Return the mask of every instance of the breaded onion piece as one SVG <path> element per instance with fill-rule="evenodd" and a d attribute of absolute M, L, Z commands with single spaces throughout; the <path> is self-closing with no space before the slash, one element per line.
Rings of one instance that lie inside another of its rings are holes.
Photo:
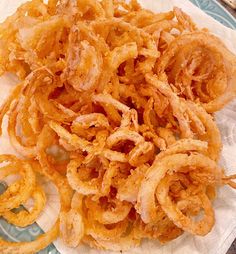
<path fill-rule="evenodd" d="M 23 86 L 24 86 L 24 83 L 19 83 L 21 84 L 16 85 L 9 96 L 3 104 L 1 104 L 0 111 L 0 137 L 2 134 L 2 122 L 4 117 L 9 110 L 11 105 L 13 101 L 18 99 L 19 96 Z"/>
<path fill-rule="evenodd" d="M 109 148 L 111 148 L 115 145 L 121 141 L 129 140 L 130 141 L 134 142 L 135 144 L 136 145 L 142 142 L 144 142 L 144 138 L 137 132 L 127 129 L 119 129 L 116 131 L 107 138 L 107 144 Z"/>
<path fill-rule="evenodd" d="M 70 247 L 72 248 L 76 248 L 79 244 L 81 240 L 84 235 L 84 228 L 83 219 L 81 214 L 79 211 L 72 208 L 70 211 L 66 212 L 61 212 L 60 215 L 60 229 L 61 235 L 65 244 Z"/>
<path fill-rule="evenodd" d="M 180 8 L 176 7 L 173 8 L 173 9 L 175 17 L 176 17 L 179 23 L 182 27 L 184 30 L 188 30 L 192 32 L 197 30 L 196 24 L 194 23 L 193 22 L 190 16 L 183 12 Z"/>
<path fill-rule="evenodd" d="M 161 152 L 156 156 L 155 160 L 157 161 L 165 157 L 166 156 L 171 155 L 177 153 L 187 153 L 196 151 L 199 153 L 203 153 L 203 154 L 207 152 L 208 145 L 207 142 L 202 141 L 198 140 L 190 139 L 180 139 L 170 146 L 169 147 L 167 150 Z"/>
<path fill-rule="evenodd" d="M 17 107 L 17 103 L 14 103 L 16 104 L 12 106 L 9 116 L 8 127 L 8 133 L 11 144 L 16 150 L 18 152 L 23 156 L 29 158 L 34 158 L 36 155 L 36 147 L 34 146 L 27 146 L 23 144 L 21 137 L 17 136 L 16 132 L 17 124 L 17 118 L 18 114 L 17 110 L 21 110 Z"/>
<path fill-rule="evenodd" d="M 168 147 L 175 143 L 176 142 L 176 138 L 173 132 L 173 131 L 170 130 L 170 129 L 159 127 L 158 130 L 157 130 L 160 137 L 161 138 L 165 140 L 167 147 Z"/>
<path fill-rule="evenodd" d="M 63 239 L 67 246 L 74 248 L 78 246 L 82 238 L 83 238 L 85 229 L 84 230 L 84 225 L 82 213 L 82 202 L 83 196 L 77 193 L 75 193 L 72 199 L 71 209 L 67 212 L 64 212 L 66 211 L 60 213 L 60 231 Z"/>
<path fill-rule="evenodd" d="M 156 194 L 158 200 L 162 208 L 170 219 L 174 222 L 174 224 L 186 231 L 195 235 L 199 235 L 203 236 L 209 233 L 213 226 L 215 221 L 213 208 L 211 203 L 206 194 L 202 192 L 198 194 L 199 200 L 200 198 L 201 205 L 204 210 L 204 215 L 201 220 L 196 222 L 182 213 L 180 209 L 172 202 L 168 194 L 171 183 L 171 175 L 161 180 L 157 187 Z"/>
<path fill-rule="evenodd" d="M 208 144 L 208 156 L 212 159 L 218 161 L 222 147 L 221 136 L 220 132 L 212 116 L 206 112 L 206 110 L 199 105 L 196 104 L 192 102 L 188 101 L 187 105 L 192 111 L 198 117 L 202 123 L 205 129 L 205 133 L 204 134 L 200 132 L 198 133 L 198 137 L 199 139 L 207 142 Z"/>
<path fill-rule="evenodd" d="M 139 244 L 140 246 L 140 238 L 135 233 L 135 229 L 134 229 L 127 235 L 126 235 L 114 240 L 96 240 L 96 241 L 99 245 L 100 246 L 106 250 L 117 251 L 128 251 L 129 249 L 137 247 Z"/>
<path fill-rule="evenodd" d="M 34 201 L 34 203 L 33 208 L 28 211 L 29 210 L 23 210 L 17 213 L 11 212 L 13 211 L 8 211 L 1 214 L 8 222 L 16 226 L 21 227 L 25 227 L 34 223 L 39 216 L 40 214 L 43 210 L 45 206 L 46 202 L 46 196 L 44 192 L 41 187 L 37 186 L 36 186 L 31 195 Z"/>
<path fill-rule="evenodd" d="M 21 175 L 22 179 L 21 183 L 18 190 L 17 194 L 13 196 L 9 195 L 8 191 L 0 195 L 0 213 L 3 213 L 17 207 L 26 202 L 31 195 L 34 189 L 36 180 L 35 177 L 32 167 L 28 162 L 18 160 L 15 156 L 11 155 L 0 155 L 0 161 L 1 163 L 6 162 L 13 162 L 13 165 L 19 168 L 19 174 Z M 17 162 L 16 165 L 14 162 Z"/>
<path fill-rule="evenodd" d="M 67 67 L 64 72 L 62 76 L 66 77 L 67 81 L 75 90 L 80 91 L 87 91 L 95 88 L 99 79 L 102 69 L 103 62 L 101 53 L 92 45 L 86 40 L 81 40 L 80 35 L 79 26 L 76 25 L 71 28 L 71 32 L 69 36 L 69 45 L 67 55 Z"/>
<path fill-rule="evenodd" d="M 69 122 L 75 119 L 77 115 L 73 110 L 66 107 L 62 104 L 58 102 L 54 99 L 49 98 L 57 89 L 61 87 L 60 83 L 54 74 L 46 67 L 42 67 L 31 72 L 27 77 L 28 84 L 25 90 L 25 95 L 31 97 L 29 96 L 34 96 L 35 102 L 37 103 L 39 111 L 46 117 L 52 120 L 63 122 Z"/>
<path fill-rule="evenodd" d="M 117 70 L 120 65 L 127 60 L 136 58 L 138 55 L 138 50 L 136 42 L 131 42 L 123 45 L 119 47 L 116 47 L 111 51 L 107 55 L 104 60 L 104 65 L 107 66 L 105 71 L 103 72 L 101 77 L 99 81 L 99 92 L 103 92 L 104 88 L 109 82 L 112 76 Z"/>
<path fill-rule="evenodd" d="M 169 85 L 165 83 L 158 79 L 159 78 L 155 75 L 147 74 L 145 76 L 146 81 L 157 89 L 164 95 L 168 98 L 173 111 L 173 114 L 178 120 L 181 132 L 181 137 L 184 138 L 190 138 L 194 135 L 193 134 L 190 127 L 188 122 L 184 115 L 185 111 L 185 109 L 181 104 L 180 98 L 172 91 Z"/>
<path fill-rule="evenodd" d="M 133 235 L 129 235 L 131 236 L 119 238 L 119 240 L 111 241 L 112 240 L 107 241 L 103 240 L 97 240 L 98 245 L 104 249 L 106 250 L 117 251 L 127 251 L 140 245 L 140 239 L 136 239 Z"/>
<path fill-rule="evenodd" d="M 194 154 L 190 155 L 177 153 L 172 155 L 166 156 L 158 161 L 158 159 L 154 161 L 153 165 L 149 168 L 141 185 L 138 196 L 138 204 L 139 212 L 141 215 L 142 220 L 146 223 L 148 223 L 155 220 L 156 209 L 155 200 L 155 192 L 157 187 L 160 182 L 165 176 L 167 174 L 169 174 L 180 171 L 182 167 L 189 167 L 190 171 L 192 166 L 192 168 L 197 167 L 204 169 L 210 170 L 213 174 L 217 174 L 221 175 L 221 171 L 215 162 L 207 157 L 201 154 Z"/>
<path fill-rule="evenodd" d="M 69 183 L 72 188 L 73 189 L 79 193 L 84 195 L 88 195 L 97 194 L 99 190 L 99 180 L 96 178 L 90 179 L 86 181 L 81 180 L 79 177 L 79 168 L 82 164 L 82 159 L 77 158 L 79 159 L 71 160 L 69 163 L 67 167 L 67 178 Z"/>
<path fill-rule="evenodd" d="M 118 169 L 117 168 L 116 162 L 111 162 L 110 161 L 109 166 L 106 170 L 104 174 L 101 186 L 101 195 L 106 196 L 109 194 L 111 185 L 112 185 L 112 181 L 117 172 Z"/>
<path fill-rule="evenodd" d="M 82 0 L 77 0 L 77 5 L 79 10 L 85 15 L 88 11 L 88 10 L 92 11 L 92 13 L 96 16 L 93 18 L 105 18 L 105 12 L 101 5 L 101 3 L 97 1 L 93 0 L 88 0 L 85 2 Z"/>
<path fill-rule="evenodd" d="M 128 226 L 128 220 L 126 219 L 123 221 L 116 223 L 117 224 L 106 225 L 99 223 L 98 222 L 94 220 L 89 218 L 89 219 L 87 222 L 86 234 L 91 235 L 94 239 L 98 241 L 101 240 L 107 241 L 112 240 L 114 240 L 122 236 L 122 234 L 124 234 Z"/>
<path fill-rule="evenodd" d="M 94 95 L 92 98 L 94 102 L 103 103 L 107 105 L 111 105 L 115 107 L 115 108 L 123 113 L 129 112 L 130 108 L 124 104 L 117 100 L 112 97 L 111 95 L 107 94 L 96 94 L 98 95 Z"/>
<path fill-rule="evenodd" d="M 156 134 L 155 128 L 154 128 L 151 117 L 151 113 L 153 110 L 154 103 L 154 99 L 151 97 L 148 101 L 144 107 L 143 117 L 144 123 L 144 124 L 148 126 L 150 130 L 150 132 L 148 131 L 145 133 L 143 134 L 147 137 L 149 137 L 153 139 L 153 141 L 157 147 L 158 147 L 162 150 L 164 150 L 166 149 L 166 145 L 164 140 Z"/>
<path fill-rule="evenodd" d="M 176 56 L 180 49 L 181 49 L 187 45 L 197 44 L 197 46 L 206 50 L 210 53 L 218 54 L 224 59 L 219 62 L 214 64 L 223 65 L 223 74 L 225 74 L 227 79 L 224 91 L 223 91 L 214 98 L 211 99 L 206 102 L 202 101 L 203 105 L 207 112 L 212 113 L 219 110 L 223 108 L 223 106 L 229 102 L 235 97 L 236 93 L 236 88 L 235 84 L 236 76 L 236 58 L 225 46 L 218 38 L 211 34 L 206 32 L 198 31 L 200 32 L 195 32 L 181 35 L 176 38 L 169 46 L 167 50 L 161 59 L 158 66 L 157 71 L 158 74 L 163 73 L 168 65 L 172 57 Z M 209 84 L 213 87 L 218 85 L 214 83 L 214 79 L 212 84 Z M 221 81 L 216 79 L 217 83 Z M 213 79 L 217 77 L 218 76 L 214 76 Z M 222 86 L 225 84 L 223 82 Z"/>
<path fill-rule="evenodd" d="M 125 155 L 119 152 L 113 151 L 109 149 L 103 149 L 100 151 L 95 147 L 94 147 L 92 143 L 87 141 L 88 140 L 83 139 L 76 135 L 69 132 L 59 124 L 55 122 L 51 121 L 50 120 L 49 124 L 52 129 L 56 132 L 59 137 L 63 139 L 69 144 L 70 148 L 74 149 L 75 150 L 80 149 L 81 151 L 85 151 L 90 153 L 94 152 L 94 153 L 98 152 L 98 154 L 101 154 L 108 159 L 112 161 L 128 162 L 127 161 L 127 159 Z"/>
<path fill-rule="evenodd" d="M 89 214 L 96 220 L 102 224 L 112 224 L 117 223 L 124 220 L 128 215 L 132 206 L 131 204 L 125 201 L 121 201 L 117 199 L 112 199 L 111 202 L 112 206 L 111 209 L 106 209 L 101 206 L 99 202 L 95 201 L 94 201 L 89 197 L 87 197 L 85 201 L 86 201 L 86 205 L 89 210 Z"/>
<path fill-rule="evenodd" d="M 46 152 L 47 148 L 51 146 L 55 139 L 55 134 L 53 130 L 47 125 L 45 125 L 40 134 L 38 140 L 37 147 L 38 161 L 40 165 L 40 167 L 36 162 L 35 168 L 39 173 L 44 175 L 45 176 L 55 184 L 58 190 L 60 198 L 61 206 L 61 211 L 66 211 L 70 208 L 72 196 L 73 196 L 73 192 L 67 181 L 66 177 L 57 172 L 51 163 L 49 162 L 47 153 Z"/>
<path fill-rule="evenodd" d="M 138 144 L 137 144 L 130 152 L 128 156 L 130 165 L 135 166 L 140 166 L 140 165 L 145 163 L 153 159 L 154 155 L 154 145 L 150 142 L 143 142 Z"/>
<path fill-rule="evenodd" d="M 92 114 L 81 115 L 76 118 L 73 122 L 72 124 L 72 128 L 75 128 L 80 127 L 84 129 L 87 129 L 93 126 L 96 127 L 110 128 L 109 127 L 109 122 L 107 118 L 106 118 L 104 114 L 98 113 L 90 113 Z"/>
<path fill-rule="evenodd" d="M 117 194 L 117 198 L 122 201 L 126 201 L 130 202 L 134 204 L 136 203 L 139 189 L 142 181 L 148 168 L 148 165 L 145 165 L 145 164 L 138 167 L 133 170 L 131 170 L 131 174 L 128 177 L 128 178 L 121 182 L 120 186 L 118 188 Z"/>

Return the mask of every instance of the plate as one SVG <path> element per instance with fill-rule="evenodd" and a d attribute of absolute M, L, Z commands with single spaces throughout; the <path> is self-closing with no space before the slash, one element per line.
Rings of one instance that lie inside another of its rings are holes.
<path fill-rule="evenodd" d="M 11 241 L 17 242 L 26 241 L 31 241 L 44 232 L 39 227 L 35 222 L 33 225 L 23 228 L 16 227 L 7 223 L 4 219 L 0 219 L 0 236 L 4 237 L 4 239 Z M 191 2 L 218 21 L 229 28 L 236 29 L 236 19 L 222 6 L 218 2 L 214 0 L 191 0 Z M 53 244 L 52 244 L 45 249 L 39 252 L 39 254 L 60 254 L 56 249 Z M 6 186 L 0 183 L 0 193 L 3 192 Z"/>
<path fill-rule="evenodd" d="M 215 0 L 190 0 L 191 2 L 218 21 L 224 25 L 232 29 L 236 29 L 236 19 L 219 3 Z"/>

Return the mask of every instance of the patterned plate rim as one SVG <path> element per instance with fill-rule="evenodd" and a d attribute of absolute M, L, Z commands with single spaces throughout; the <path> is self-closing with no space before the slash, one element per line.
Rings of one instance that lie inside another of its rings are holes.
<path fill-rule="evenodd" d="M 233 20 L 235 24 L 233 24 L 233 25 L 236 30 L 236 18 L 222 5 L 216 0 L 213 0 L 213 1 L 217 6 L 218 4 L 218 7 L 222 9 L 223 13 L 224 12 Z"/>

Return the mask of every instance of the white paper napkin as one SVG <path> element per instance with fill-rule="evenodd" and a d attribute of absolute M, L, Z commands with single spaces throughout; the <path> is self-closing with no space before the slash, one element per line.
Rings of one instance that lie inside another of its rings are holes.
<path fill-rule="evenodd" d="M 236 191 L 233 190 L 226 186 L 219 190 L 218 197 L 214 204 L 216 216 L 216 223 L 211 233 L 204 237 L 197 237 L 186 234 L 166 245 L 162 246 L 155 241 L 144 241 L 141 246 L 125 253 L 140 254 L 225 254 L 236 236 Z M 232 51 L 236 54 L 236 32 L 224 26 L 200 10 L 187 0 L 140 0 L 140 3 L 145 7 L 157 12 L 171 10 L 173 6 L 177 6 L 181 8 L 190 15 L 199 27 L 206 27 L 212 32 L 221 38 Z M 236 100 L 216 115 L 216 119 L 222 135 L 224 147 L 222 153 L 221 163 L 226 169 L 227 173 L 231 173 L 236 172 L 236 111 L 233 110 L 236 108 Z M 47 193 L 48 199 L 47 205 L 45 211 L 37 221 L 42 229 L 47 230 L 51 227 L 55 220 L 60 206 L 56 188 L 48 182 L 43 181 L 43 185 Z M 112 252 L 98 251 L 87 247 L 83 245 L 76 249 L 67 248 L 60 240 L 56 240 L 54 244 L 61 254 L 93 254 L 114 253 Z M 7 16 L 13 13 L 16 8 L 21 3 L 25 0 L 16 0 L 12 1 L 6 0 L 0 0 L 0 23 Z M 15 82 L 14 78 L 10 76 L 0 77 L 0 103 L 7 95 L 10 89 Z M 0 153 L 14 153 L 9 143 L 6 133 L 0 139 Z"/>

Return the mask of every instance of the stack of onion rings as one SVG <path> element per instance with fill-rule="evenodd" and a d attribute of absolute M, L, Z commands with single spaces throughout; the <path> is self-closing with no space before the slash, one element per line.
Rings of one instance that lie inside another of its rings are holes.
<path fill-rule="evenodd" d="M 13 72 L 20 80 L 0 109 L 0 134 L 2 134 L 3 117 L 7 116 L 9 140 L 21 159 L 11 155 L 0 155 L 0 181 L 14 175 L 16 180 L 0 196 L 0 215 L 10 223 L 23 228 L 33 223 L 44 210 L 46 196 L 37 179 L 39 173 L 54 183 L 58 190 L 61 204 L 60 213 L 53 227 L 39 238 L 31 242 L 13 243 L 0 239 L 0 252 L 4 254 L 20 253 L 29 254 L 43 249 L 60 236 L 67 246 L 75 248 L 82 242 L 94 248 L 118 251 L 138 246 L 144 238 L 153 239 L 165 243 L 179 237 L 183 232 L 203 236 L 210 232 L 215 222 L 212 200 L 216 198 L 216 189 L 224 184 L 236 189 L 235 175 L 226 176 L 223 169 L 217 166 L 222 146 L 220 133 L 212 114 L 221 109 L 236 96 L 236 58 L 219 39 L 205 30 L 198 29 L 189 16 L 177 7 L 166 13 L 154 13 L 141 7 L 136 0 L 132 0 L 128 3 L 123 0 L 50 0 L 46 3 L 42 0 L 33 0 L 20 6 L 16 12 L 0 25 L 0 73 Z M 16 213 L 14 209 L 25 204 L 31 197 L 34 201 L 33 208 Z M 194 220 L 203 210 L 204 215 L 198 222 Z"/>

